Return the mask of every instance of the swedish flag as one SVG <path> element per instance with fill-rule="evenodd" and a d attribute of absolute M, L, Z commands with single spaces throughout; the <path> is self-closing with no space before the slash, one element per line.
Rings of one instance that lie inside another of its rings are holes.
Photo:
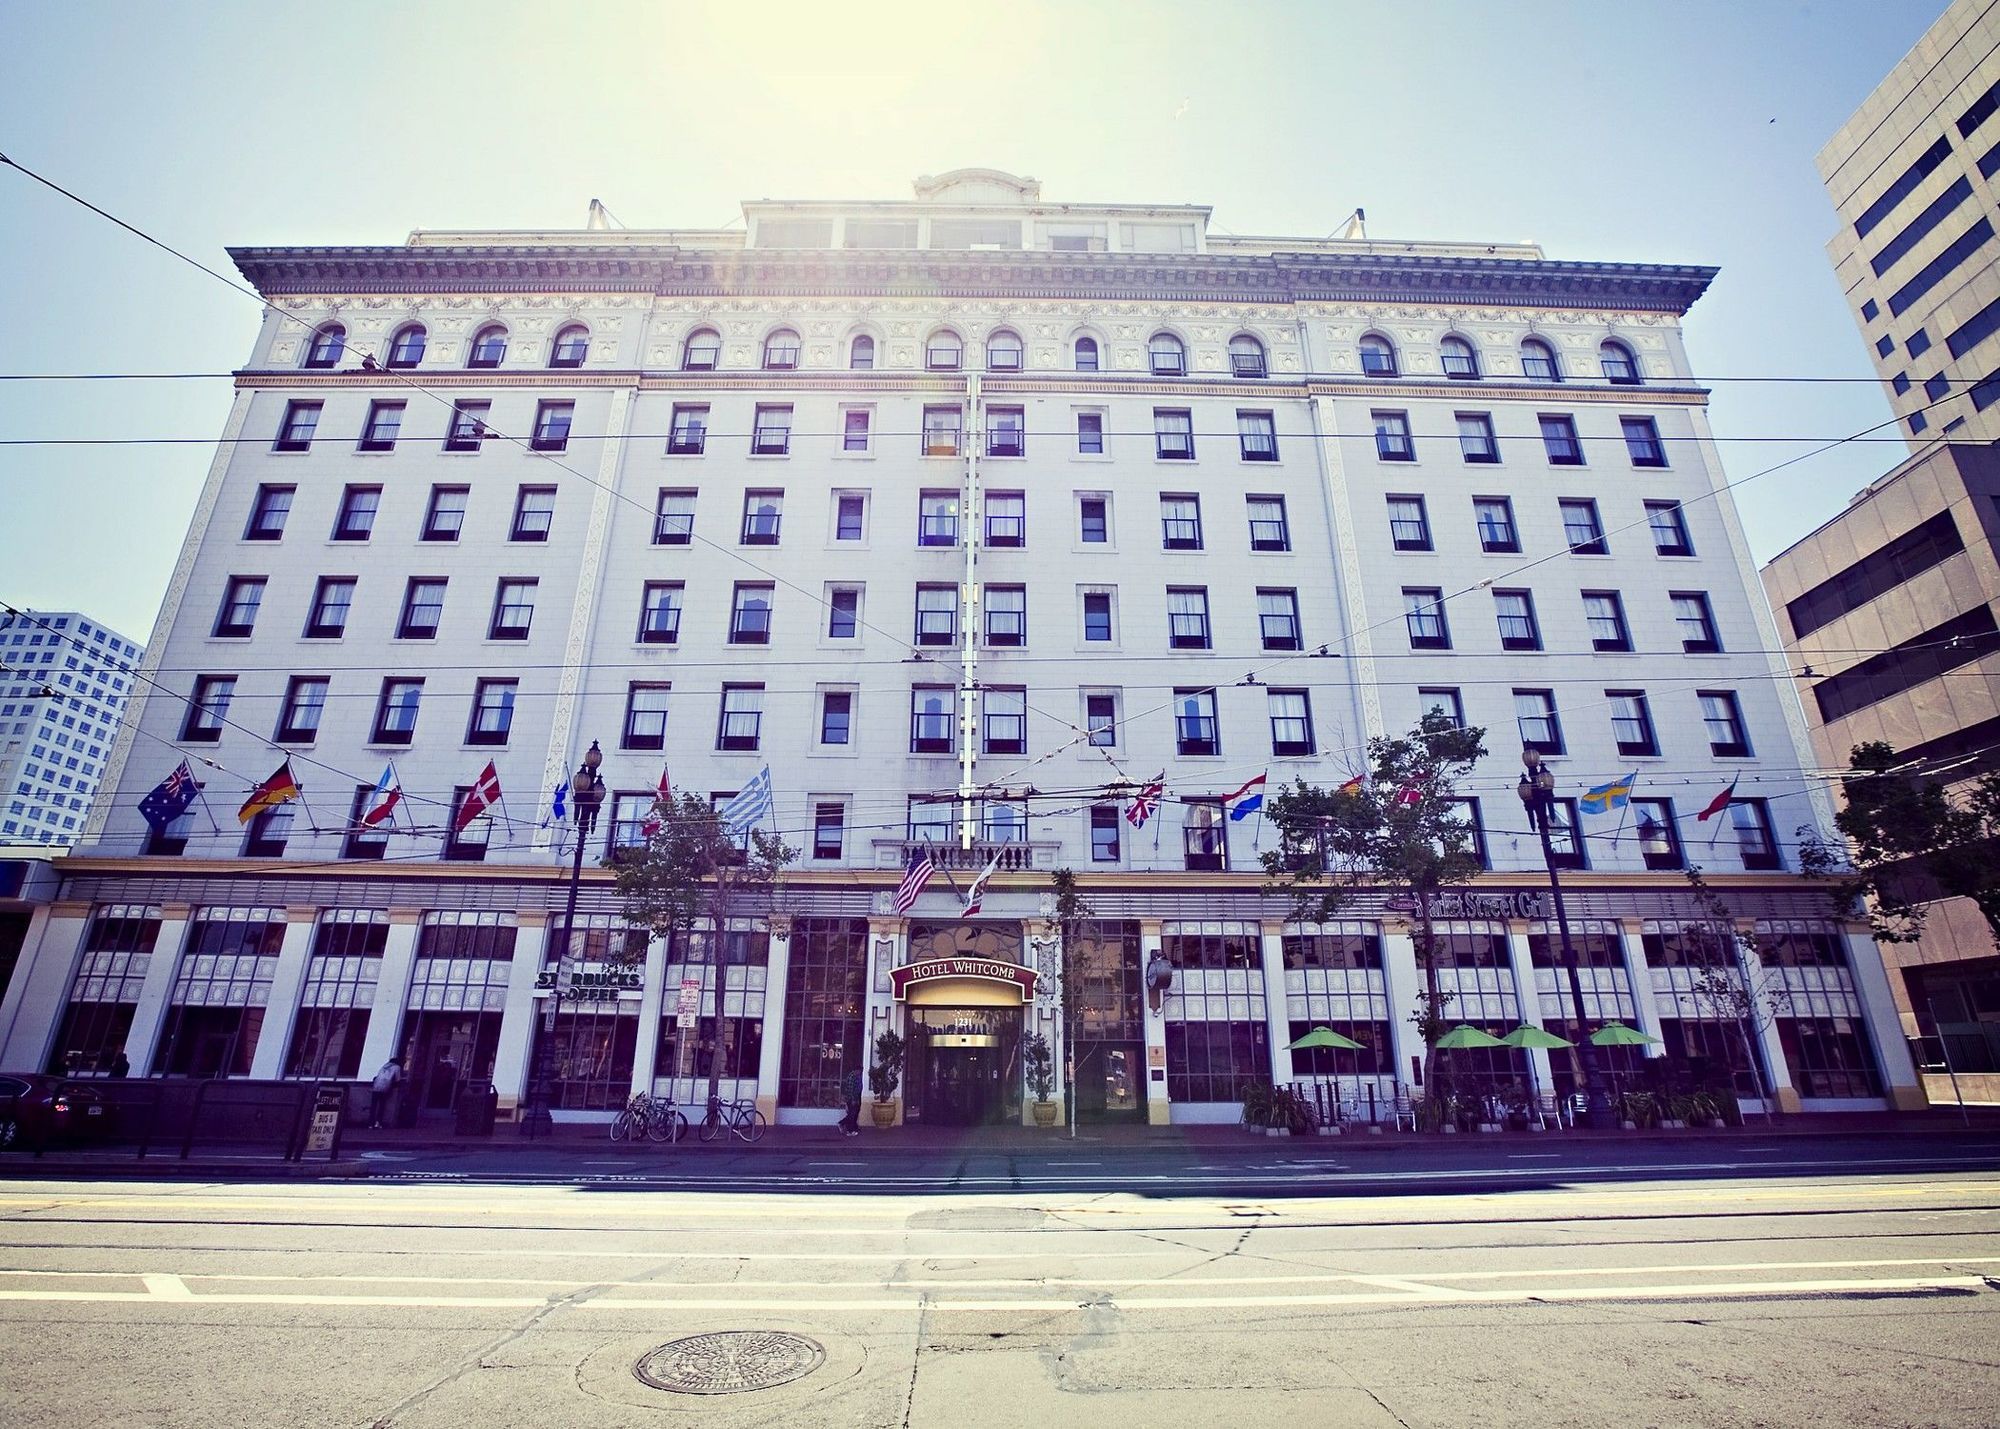
<path fill-rule="evenodd" d="M 1623 780 L 1617 780 L 1589 789 L 1580 799 L 1580 809 L 1588 814 L 1603 814 L 1626 807 L 1636 781 L 1636 769 Z"/>

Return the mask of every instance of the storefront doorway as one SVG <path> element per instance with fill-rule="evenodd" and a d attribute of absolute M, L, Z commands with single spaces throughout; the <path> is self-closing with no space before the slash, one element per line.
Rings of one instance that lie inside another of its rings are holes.
<path fill-rule="evenodd" d="M 935 1126 L 976 1126 L 1019 1122 L 1021 1116 L 1022 1076 L 1020 1060 L 1021 1009 L 998 1007 L 914 1007 L 910 1009 L 906 1117 L 910 1122 Z"/>

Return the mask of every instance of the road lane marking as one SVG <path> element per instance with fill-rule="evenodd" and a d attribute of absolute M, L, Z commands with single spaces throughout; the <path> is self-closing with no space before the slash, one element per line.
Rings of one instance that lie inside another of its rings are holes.
<path fill-rule="evenodd" d="M 181 1277 L 173 1274 L 158 1274 L 148 1273 L 140 1277 L 149 1295 L 154 1298 L 182 1301 L 193 1300 L 193 1293 Z"/>

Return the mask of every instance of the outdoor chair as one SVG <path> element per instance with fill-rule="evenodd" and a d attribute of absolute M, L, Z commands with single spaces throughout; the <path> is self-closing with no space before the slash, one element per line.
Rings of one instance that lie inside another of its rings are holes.
<path fill-rule="evenodd" d="M 1398 1130 L 1407 1129 L 1414 1132 L 1417 1128 L 1417 1113 L 1415 1103 L 1407 1091 L 1399 1090 L 1395 1099 L 1393 1125 Z"/>

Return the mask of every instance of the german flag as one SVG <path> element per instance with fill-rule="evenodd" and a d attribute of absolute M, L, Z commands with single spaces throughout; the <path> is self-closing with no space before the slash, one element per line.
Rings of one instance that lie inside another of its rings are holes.
<path fill-rule="evenodd" d="M 239 822 L 246 825 L 263 812 L 278 807 L 300 797 L 302 792 L 293 775 L 288 758 L 275 773 L 252 789 L 248 797 L 239 810 Z"/>

